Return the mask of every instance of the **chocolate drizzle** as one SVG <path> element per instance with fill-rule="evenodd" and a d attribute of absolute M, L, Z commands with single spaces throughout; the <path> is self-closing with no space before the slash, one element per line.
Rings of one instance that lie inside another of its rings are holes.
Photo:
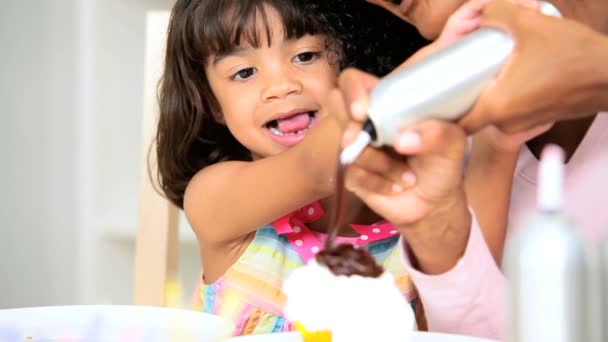
<path fill-rule="evenodd" d="M 335 245 L 335 239 L 339 234 L 343 219 L 344 211 L 346 206 L 344 198 L 345 196 L 345 190 L 344 179 L 347 166 L 339 162 L 336 174 L 336 187 L 335 200 L 330 221 L 327 239 L 323 250 L 316 254 L 316 259 L 318 263 L 326 266 L 336 275 L 346 275 L 344 276 L 359 275 L 365 277 L 371 277 L 378 278 L 383 272 L 383 268 L 376 263 L 372 255 L 365 248 L 357 248 L 348 244 L 343 244 Z"/>
<path fill-rule="evenodd" d="M 346 205 L 344 200 L 345 192 L 345 174 L 348 166 L 338 162 L 336 173 L 335 186 L 335 199 L 333 208 L 332 208 L 328 233 L 324 248 L 327 250 L 333 247 L 335 239 L 339 235 L 341 226 L 344 220 L 343 217 Z"/>
<path fill-rule="evenodd" d="M 376 278 L 383 274 L 383 268 L 377 264 L 371 254 L 366 249 L 358 248 L 348 244 L 340 244 L 329 248 L 327 248 L 317 254 L 316 257 L 317 262 L 326 266 L 336 275 L 343 275 L 347 276 L 358 275 L 365 277 L 371 277 Z"/>

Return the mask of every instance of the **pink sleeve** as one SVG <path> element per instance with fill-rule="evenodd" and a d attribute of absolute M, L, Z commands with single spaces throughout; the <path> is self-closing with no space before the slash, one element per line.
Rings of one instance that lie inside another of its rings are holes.
<path fill-rule="evenodd" d="M 471 210 L 472 218 L 472 225 L 467 247 L 463 256 L 452 270 L 440 275 L 432 276 L 420 272 L 413 267 L 408 257 L 407 244 L 403 243 L 402 255 L 405 266 L 409 272 L 416 287 L 424 308 L 429 330 L 435 332 L 469 335 L 493 339 L 503 339 L 505 331 L 506 302 L 506 279 L 496 264 L 486 244 L 475 216 Z"/>

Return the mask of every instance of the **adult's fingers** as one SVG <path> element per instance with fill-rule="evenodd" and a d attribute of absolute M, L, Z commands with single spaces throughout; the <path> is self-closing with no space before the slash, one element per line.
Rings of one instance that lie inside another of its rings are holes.
<path fill-rule="evenodd" d="M 366 148 L 353 164 L 370 172 L 378 174 L 387 179 L 406 188 L 408 188 L 414 185 L 416 178 L 414 174 L 410 169 L 408 165 L 405 157 L 388 148 L 382 149 L 382 150 L 374 148 Z"/>
<path fill-rule="evenodd" d="M 356 69 L 350 68 L 342 72 L 339 77 L 338 84 L 343 96 L 346 106 L 350 113 L 352 119 L 362 122 L 367 118 L 367 111 L 369 98 L 369 94 L 378 81 L 378 78 L 372 75 Z"/>
<path fill-rule="evenodd" d="M 405 155 L 416 155 L 432 153 L 437 153 L 450 157 L 456 157 L 464 153 L 466 143 L 465 139 L 466 135 L 462 128 L 455 124 L 446 121 L 438 120 L 427 120 L 403 130 L 397 137 L 394 144 L 395 151 Z"/>
<path fill-rule="evenodd" d="M 348 167 L 345 183 L 346 188 L 358 195 L 367 194 L 372 194 L 372 193 L 384 196 L 401 193 L 405 190 L 405 187 L 401 184 L 385 177 L 384 176 L 353 164 Z"/>

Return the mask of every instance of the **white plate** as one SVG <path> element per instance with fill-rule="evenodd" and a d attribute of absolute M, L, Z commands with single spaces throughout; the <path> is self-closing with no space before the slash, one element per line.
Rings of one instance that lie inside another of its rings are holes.
<path fill-rule="evenodd" d="M 412 338 L 409 342 L 493 342 L 490 340 L 477 338 L 473 337 L 456 335 L 422 332 L 414 332 Z M 303 342 L 299 333 L 277 333 L 275 334 L 269 334 L 238 337 L 228 339 L 229 342 Z"/>
<path fill-rule="evenodd" d="M 423 332 L 415 332 L 413 337 L 412 342 L 496 342 L 496 341 L 485 339 L 467 336 L 460 335 L 446 334 L 435 333 Z"/>
<path fill-rule="evenodd" d="M 231 323 L 219 317 L 194 311 L 155 307 L 131 306 L 93 306 L 67 306 L 45 307 L 0 310 L 0 341 L 67 341 L 74 342 L 79 341 L 93 342 L 120 341 L 138 342 L 191 341 L 222 341 L 229 337 L 233 329 Z"/>

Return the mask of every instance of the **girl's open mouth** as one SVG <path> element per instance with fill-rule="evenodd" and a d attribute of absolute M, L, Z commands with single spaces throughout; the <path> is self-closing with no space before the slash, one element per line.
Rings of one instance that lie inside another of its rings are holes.
<path fill-rule="evenodd" d="M 290 147 L 302 140 L 308 130 L 312 127 L 315 122 L 317 111 L 307 111 L 298 113 L 272 120 L 265 124 L 265 126 L 273 139 L 284 146 Z"/>

